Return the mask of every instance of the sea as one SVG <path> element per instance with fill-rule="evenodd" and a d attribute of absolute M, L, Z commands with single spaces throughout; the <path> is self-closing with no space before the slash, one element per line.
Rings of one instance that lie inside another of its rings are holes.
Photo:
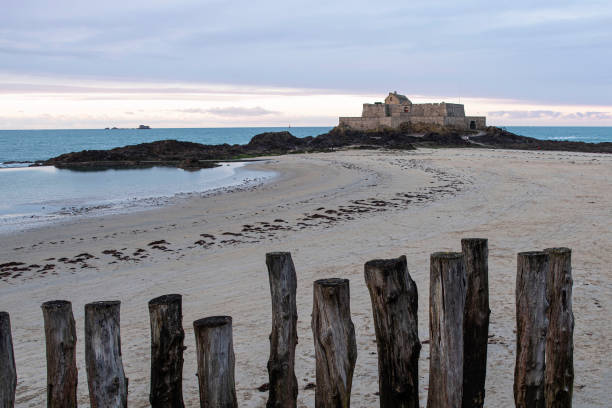
<path fill-rule="evenodd" d="M 159 167 L 144 169 L 114 169 L 95 171 L 77 171 L 44 166 L 38 167 L 29 167 L 33 162 L 50 158 L 65 153 L 84 150 L 106 149 L 166 139 L 195 142 L 205 144 L 245 144 L 258 133 L 287 130 L 297 137 L 315 136 L 329 131 L 333 127 L 242 127 L 238 128 L 95 129 L 39 130 L 0 130 L 0 233 L 13 232 L 77 217 L 87 217 L 153 208 L 173 202 L 183 197 L 212 194 L 230 188 L 244 188 L 264 182 L 276 176 L 274 172 L 249 169 L 244 162 L 225 163 L 215 168 L 190 171 L 175 168 Z M 507 130 L 520 135 L 549 140 L 562 140 L 592 142 L 612 142 L 612 127 L 564 127 L 506 126 Z"/>

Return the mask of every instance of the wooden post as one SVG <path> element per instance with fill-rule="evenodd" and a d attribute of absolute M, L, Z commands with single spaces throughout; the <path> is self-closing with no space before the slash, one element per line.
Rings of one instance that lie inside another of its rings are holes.
<path fill-rule="evenodd" d="M 345 279 L 322 279 L 314 282 L 313 299 L 313 310 L 311 326 L 313 331 L 316 359 L 316 379 L 315 408 L 349 408 L 353 375 L 357 354 L 357 350 L 354 327 L 350 312 L 350 298 L 349 281 Z"/>
<path fill-rule="evenodd" d="M 466 296 L 464 314 L 463 336 L 464 346 L 463 391 L 462 408 L 482 408 L 484 404 L 489 318 L 490 313 L 489 306 L 488 269 L 488 244 L 487 239 L 471 238 L 461 240 L 466 274 Z"/>
<path fill-rule="evenodd" d="M 418 362 L 421 346 L 418 337 L 418 295 L 416 285 L 408 273 L 406 257 L 402 256 L 395 259 L 384 259 L 372 260 L 366 263 L 364 269 L 365 280 L 370 294 L 377 342 L 380 404 L 381 408 L 419 408 L 418 385 Z"/>
<path fill-rule="evenodd" d="M 267 365 L 269 376 L 269 395 L 266 408 L 295 408 L 297 403 L 298 388 L 295 373 L 295 349 L 298 342 L 297 331 L 297 315 L 296 296 L 297 278 L 290 252 L 273 252 L 266 254 L 266 263 L 268 270 L 272 304 L 272 331 L 270 335 L 270 357 Z"/>
<path fill-rule="evenodd" d="M 13 408 L 15 401 L 15 393 L 17 380 L 11 331 L 10 318 L 8 312 L 0 312 L 0 408 Z"/>
<path fill-rule="evenodd" d="M 152 299 L 148 304 L 149 308 L 151 331 L 151 380 L 149 400 L 153 408 L 183 408 L 182 381 L 184 338 L 184 332 L 182 324 L 182 296 L 178 294 L 169 294 Z"/>
<path fill-rule="evenodd" d="M 553 248 L 545 250 L 549 257 L 549 266 L 547 278 L 547 299 L 549 304 L 548 315 L 549 320 L 546 347 L 545 388 L 545 402 L 547 408 L 571 408 L 572 404 L 574 371 L 573 366 L 573 339 L 574 319 L 572 309 L 572 289 L 571 250 L 567 248 Z"/>
<path fill-rule="evenodd" d="M 120 301 L 102 301 L 85 304 L 85 353 L 89 392 L 91 408 L 127 408 L 128 379 L 125 377 L 122 360 L 120 338 Z"/>
<path fill-rule="evenodd" d="M 439 252 L 430 255 L 430 305 L 429 309 L 430 329 L 430 366 L 427 408 L 436 408 L 460 407 L 462 403 L 463 373 L 463 355 L 464 351 L 463 334 L 463 320 L 466 290 L 466 277 L 463 253 Z"/>
<path fill-rule="evenodd" d="M 193 324 L 196 341 L 199 390 L 201 408 L 237 408 L 234 374 L 235 360 L 234 356 L 232 334 L 232 318 L 228 316 L 214 316 L 197 320 Z"/>
<path fill-rule="evenodd" d="M 43 303 L 41 307 L 43 313 L 46 344 L 47 372 L 47 407 L 52 408 L 69 408 L 77 406 L 77 392 L 78 374 L 76 362 L 76 346 L 77 340 L 75 323 L 70 301 L 56 300 Z"/>
<path fill-rule="evenodd" d="M 549 257 L 545 252 L 519 252 L 517 259 L 516 297 L 517 349 L 514 379 L 514 396 L 516 408 L 544 408 L 544 383 L 546 335 L 548 324 L 546 315 L 548 305 L 546 299 L 546 278 L 549 266 Z"/>

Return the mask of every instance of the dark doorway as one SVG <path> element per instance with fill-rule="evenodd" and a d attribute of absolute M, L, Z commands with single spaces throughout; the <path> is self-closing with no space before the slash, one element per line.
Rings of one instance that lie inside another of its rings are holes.
<path fill-rule="evenodd" d="M 476 129 L 476 125 L 475 121 L 470 121 L 470 125 L 469 126 L 471 130 Z"/>

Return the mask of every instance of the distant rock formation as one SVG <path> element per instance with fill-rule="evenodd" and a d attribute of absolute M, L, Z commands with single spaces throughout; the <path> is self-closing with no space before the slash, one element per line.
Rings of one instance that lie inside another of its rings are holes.
<path fill-rule="evenodd" d="M 106 130 L 124 130 L 129 129 L 129 128 L 107 127 L 103 128 Z M 137 129 L 151 129 L 151 127 L 147 125 L 139 125 Z"/>

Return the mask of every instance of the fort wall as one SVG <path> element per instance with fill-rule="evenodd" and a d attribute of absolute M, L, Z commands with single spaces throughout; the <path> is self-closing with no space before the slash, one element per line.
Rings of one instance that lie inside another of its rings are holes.
<path fill-rule="evenodd" d="M 363 104 L 362 117 L 366 118 L 383 117 L 389 116 L 388 111 L 390 105 L 384 104 Z"/>
<path fill-rule="evenodd" d="M 486 127 L 486 117 L 482 116 L 466 116 L 465 119 L 466 128 L 471 129 L 485 129 Z M 472 127 L 471 122 L 474 122 L 474 127 Z"/>
<path fill-rule="evenodd" d="M 409 99 L 395 92 L 388 95 L 384 103 L 363 104 L 362 117 L 340 117 L 339 124 L 358 130 L 375 130 L 386 127 L 397 128 L 403 123 L 431 124 L 450 127 L 465 130 L 476 130 L 486 128 L 486 118 L 482 116 L 465 116 L 464 105 L 444 102 L 438 103 L 412 104 Z"/>
<path fill-rule="evenodd" d="M 446 107 L 444 104 L 434 103 L 429 103 L 427 104 L 416 104 L 412 106 L 411 116 L 430 117 L 441 116 L 446 116 Z"/>
<path fill-rule="evenodd" d="M 392 122 L 393 117 L 340 117 L 339 120 L 340 125 L 345 125 L 352 129 L 363 131 L 374 130 L 378 130 L 387 127 L 391 128 L 395 127 Z"/>

